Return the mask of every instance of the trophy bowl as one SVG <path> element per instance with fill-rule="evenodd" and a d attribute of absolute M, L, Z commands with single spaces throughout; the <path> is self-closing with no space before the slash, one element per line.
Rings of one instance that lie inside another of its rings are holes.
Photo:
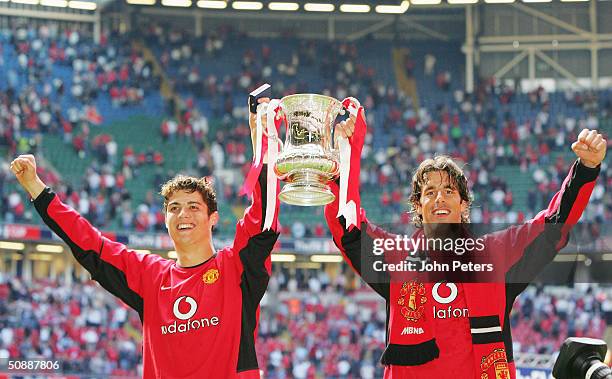
<path fill-rule="evenodd" d="M 280 101 L 280 114 L 286 125 L 286 138 L 281 152 L 274 165 L 274 169 L 279 179 L 286 182 L 279 195 L 279 200 L 290 205 L 309 206 L 324 205 L 333 202 L 335 198 L 327 183 L 337 178 L 339 171 L 339 154 L 334 142 L 334 127 L 336 118 L 342 110 L 342 103 L 334 98 L 317 94 L 296 94 L 283 97 Z"/>

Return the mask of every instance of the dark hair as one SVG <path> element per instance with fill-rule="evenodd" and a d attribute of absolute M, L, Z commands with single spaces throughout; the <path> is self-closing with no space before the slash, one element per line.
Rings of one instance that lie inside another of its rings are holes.
<path fill-rule="evenodd" d="M 444 155 L 440 155 L 430 159 L 423 161 L 415 171 L 412 180 L 412 192 L 409 199 L 411 210 L 413 223 L 418 227 L 422 227 L 422 217 L 415 212 L 420 203 L 421 192 L 426 182 L 426 174 L 436 171 L 442 171 L 447 173 L 451 183 L 458 191 L 462 200 L 466 202 L 468 206 L 468 212 L 461 215 L 462 223 L 470 223 L 469 214 L 469 210 L 473 200 L 468 187 L 467 179 L 461 167 L 451 158 Z"/>
<path fill-rule="evenodd" d="M 208 214 L 210 215 L 217 210 L 217 205 L 216 194 L 212 185 L 206 178 L 198 178 L 180 175 L 179 174 L 162 185 L 160 193 L 164 198 L 163 209 L 165 213 L 170 197 L 178 191 L 184 191 L 188 193 L 199 192 L 208 208 Z"/>

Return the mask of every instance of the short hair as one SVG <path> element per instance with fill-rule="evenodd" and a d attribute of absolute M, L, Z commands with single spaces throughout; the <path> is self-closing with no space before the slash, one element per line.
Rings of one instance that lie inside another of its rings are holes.
<path fill-rule="evenodd" d="M 164 198 L 163 211 L 166 212 L 168 203 L 171 196 L 175 194 L 178 191 L 184 191 L 188 193 L 199 192 L 208 208 L 208 215 L 210 215 L 217 210 L 217 203 L 216 194 L 212 184 L 205 178 L 199 178 L 181 175 L 177 175 L 162 185 L 160 193 Z"/>
<path fill-rule="evenodd" d="M 472 196 L 469 191 L 467 179 L 461 167 L 451 158 L 445 155 L 440 155 L 423 161 L 415 171 L 412 180 L 412 192 L 410 196 L 409 201 L 411 207 L 412 219 L 413 223 L 418 227 L 422 227 L 422 216 L 416 213 L 417 206 L 420 205 L 421 192 L 426 182 L 426 174 L 436 171 L 442 171 L 447 173 L 450 179 L 451 185 L 455 186 L 459 193 L 462 200 L 466 202 L 468 206 L 466 214 L 461 214 L 461 219 L 462 223 L 470 223 L 469 210 L 473 200 Z"/>

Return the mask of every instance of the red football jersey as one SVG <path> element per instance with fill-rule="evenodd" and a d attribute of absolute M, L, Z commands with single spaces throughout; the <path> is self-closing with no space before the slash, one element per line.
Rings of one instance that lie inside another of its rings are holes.
<path fill-rule="evenodd" d="M 265 195 L 266 172 L 264 168 L 254 191 L 252 204 L 238 223 L 233 245 L 219 251 L 207 261 L 192 267 L 181 267 L 174 261 L 152 254 L 139 253 L 105 237 L 74 210 L 66 205 L 48 188 L 34 200 L 34 205 L 47 225 L 68 244 L 78 262 L 91 273 L 93 279 L 138 312 L 143 324 L 143 377 L 151 378 L 260 378 L 255 349 L 255 341 L 259 303 L 267 287 L 270 273 L 270 254 L 278 237 L 276 219 L 271 230 L 261 232 L 265 215 Z"/>
<path fill-rule="evenodd" d="M 338 201 L 326 206 L 326 218 L 336 244 L 347 262 L 366 281 L 369 286 L 386 300 L 387 310 L 387 346 L 381 360 L 385 367 L 384 379 L 450 378 L 468 379 L 485 377 L 475 367 L 477 346 L 497 342 L 503 344 L 507 361 L 497 362 L 500 366 L 500 375 L 507 375 L 511 378 L 516 378 L 509 315 L 516 297 L 524 290 L 532 279 L 552 260 L 568 240 L 560 231 L 575 225 L 586 207 L 595 184 L 600 168 L 589 168 L 575 161 L 560 189 L 553 197 L 548 207 L 526 222 L 485 236 L 485 245 L 504 253 L 502 262 L 509 262 L 502 268 L 505 280 L 501 283 L 489 282 L 477 283 L 490 289 L 489 296 L 482 301 L 492 303 L 496 306 L 498 327 L 488 327 L 476 326 L 471 323 L 482 321 L 483 317 L 473 317 L 476 310 L 468 305 L 467 287 L 472 283 L 441 281 L 433 286 L 431 295 L 433 332 L 439 355 L 423 363 L 405 362 L 419 357 L 419 352 L 409 351 L 410 344 L 394 343 L 391 339 L 392 329 L 400 330 L 402 335 L 422 333 L 415 321 L 391 312 L 399 300 L 393 290 L 402 285 L 401 281 L 392 280 L 389 272 L 377 272 L 370 267 L 369 252 L 373 251 L 373 237 L 368 234 L 375 228 L 378 235 L 395 237 L 370 224 L 365 217 L 360 229 L 354 228 L 350 231 L 345 227 L 346 221 L 343 217 L 338 218 Z M 537 224 L 562 225 L 557 235 L 552 233 L 534 232 Z M 332 190 L 337 191 L 338 186 L 332 185 Z M 484 332 L 478 329 L 491 329 Z"/>

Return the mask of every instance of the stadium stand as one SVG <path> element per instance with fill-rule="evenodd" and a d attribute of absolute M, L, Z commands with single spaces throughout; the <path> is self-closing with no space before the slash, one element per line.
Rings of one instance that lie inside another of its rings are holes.
<path fill-rule="evenodd" d="M 320 92 L 340 98 L 350 95 L 358 97 L 366 107 L 370 129 L 363 155 L 363 206 L 375 223 L 410 223 L 406 202 L 411 174 L 419 161 L 436 153 L 448 153 L 468 163 L 467 170 L 476 200 L 471 221 L 486 223 L 508 223 L 524 221 L 545 205 L 562 180 L 572 156 L 565 149 L 582 127 L 598 128 L 610 139 L 612 128 L 612 90 L 548 93 L 542 88 L 523 95 L 519 88 L 483 79 L 472 96 L 462 93 L 462 55 L 458 45 L 422 45 L 398 46 L 377 41 L 340 42 L 300 41 L 290 37 L 271 40 L 246 37 L 226 27 L 198 39 L 163 25 L 152 25 L 142 39 L 110 32 L 96 45 L 86 30 L 65 30 L 52 23 L 38 27 L 17 27 L 1 32 L 0 83 L 0 186 L 2 223 L 37 223 L 37 219 L 8 171 L 8 163 L 15 154 L 31 152 L 44 159 L 43 174 L 64 199 L 106 231 L 165 232 L 157 192 L 162 181 L 180 171 L 215 178 L 223 219 L 217 235 L 229 235 L 246 202 L 237 195 L 251 157 L 245 92 L 263 82 L 271 81 L 275 97 L 296 92 Z M 260 365 L 269 378 L 349 377 L 380 378 L 382 368 L 377 362 L 384 344 L 384 306 L 344 268 L 332 276 L 325 271 L 277 267 L 263 304 L 258 349 Z M 35 279 L 31 282 L 4 272 L 0 276 L 0 357 L 62 359 L 65 374 L 138 376 L 141 358 L 138 316 L 91 282 Z M 612 293 L 609 288 L 532 286 L 516 302 L 511 319 L 516 352 L 552 354 L 567 335 L 602 336 L 612 322 Z M 281 216 L 285 236 L 330 238 L 323 222 L 322 209 L 304 209 L 282 205 Z M 601 226 L 612 222 L 612 172 L 610 166 L 603 169 L 583 221 Z M 404 66 L 407 83 L 413 81 L 417 98 L 396 89 L 396 72 Z"/>
<path fill-rule="evenodd" d="M 138 42 L 117 35 L 112 42 L 89 48 L 79 46 L 89 39 L 80 36 L 67 56 L 62 47 L 69 43 L 70 32 L 61 33 L 58 41 L 49 44 L 46 29 L 28 31 L 24 40 L 5 38 L 4 60 L 13 62 L 21 49 L 43 41 L 38 54 L 51 57 L 57 54 L 65 59 L 49 60 L 47 72 L 18 76 L 19 68 L 5 67 L 8 77 L 17 76 L 16 89 L 37 109 L 41 97 L 54 110 L 50 125 L 31 125 L 33 129 L 42 131 L 44 137 L 39 137 L 43 155 L 71 187 L 64 192 L 87 190 L 87 185 L 78 181 L 88 170 L 112 175 L 111 183 L 119 182 L 120 197 L 128 202 L 110 198 L 113 205 L 123 204 L 118 214 L 105 209 L 99 225 L 109 228 L 135 227 L 135 213 L 143 205 L 150 209 L 148 231 L 159 229 L 159 215 L 145 195 L 173 173 L 182 170 L 196 170 L 205 175 L 225 168 L 243 174 L 250 158 L 244 99 L 244 91 L 270 78 L 279 94 L 310 91 L 342 97 L 355 93 L 365 103 L 370 124 L 370 147 L 364 153 L 363 185 L 368 189 L 363 200 L 373 220 L 383 223 L 401 222 L 408 186 L 411 170 L 424 157 L 436 153 L 446 152 L 467 162 L 476 197 L 474 220 L 509 222 L 531 216 L 522 210 L 540 208 L 557 186 L 559 178 L 555 173 L 563 170 L 570 156 L 560 151 L 582 126 L 597 127 L 608 133 L 611 127 L 610 89 L 592 93 L 547 93 L 541 88 L 529 94 L 522 94 L 507 86 L 483 80 L 474 96 L 465 96 L 461 90 L 460 65 L 446 63 L 459 61 L 457 47 L 443 46 L 434 51 L 423 46 L 410 47 L 406 65 L 415 79 L 422 108 L 414 110 L 413 101 L 393 87 L 392 46 L 368 41 L 351 44 L 248 39 L 222 27 L 215 35 L 194 39 L 168 28 L 152 27 L 144 38 L 169 79 L 185 101 L 174 100 L 164 103 L 156 84 L 136 91 L 148 94 L 139 102 L 118 99 L 113 89 L 129 87 L 133 83 L 140 83 L 138 73 L 151 72 L 155 62 L 144 62 L 135 47 Z M 287 206 L 281 220 L 286 225 L 303 224 L 296 237 L 314 235 L 322 221 L 321 211 Z M 241 182 L 237 176 L 217 175 L 222 204 L 245 204 L 236 196 Z M 89 102 L 73 95 L 80 92 L 82 71 L 87 65 L 97 83 L 85 81 L 96 95 L 91 113 L 78 114 L 76 108 Z M 597 204 L 610 204 L 610 199 L 601 198 L 590 206 L 590 219 L 610 220 L 610 210 Z M 28 133 L 21 137 L 18 141 L 6 141 L 10 152 L 27 149 Z M 107 134 L 114 141 L 109 163 L 108 152 L 95 139 Z M 230 233 L 235 211 L 226 213 L 220 233 Z M 312 58 L 328 51 L 339 52 L 321 63 Z M 184 148 L 174 149 L 162 141 L 178 141 Z M 437 75 L 448 73 L 448 86 L 439 81 Z M 43 87 L 43 94 L 32 93 L 34 83 Z M 72 142 L 74 150 L 62 148 L 62 142 Z M 9 109 L 14 99 L 6 97 L 5 103 Z M 530 195 L 530 189 L 535 187 L 540 193 Z M 610 181 L 605 172 L 601 184 Z M 125 67 L 135 67 L 134 72 L 125 72 Z M 299 80 L 292 72 L 300 70 Z M 390 206 L 398 212 L 385 212 Z M 155 159 L 161 163 L 149 165 Z"/>

